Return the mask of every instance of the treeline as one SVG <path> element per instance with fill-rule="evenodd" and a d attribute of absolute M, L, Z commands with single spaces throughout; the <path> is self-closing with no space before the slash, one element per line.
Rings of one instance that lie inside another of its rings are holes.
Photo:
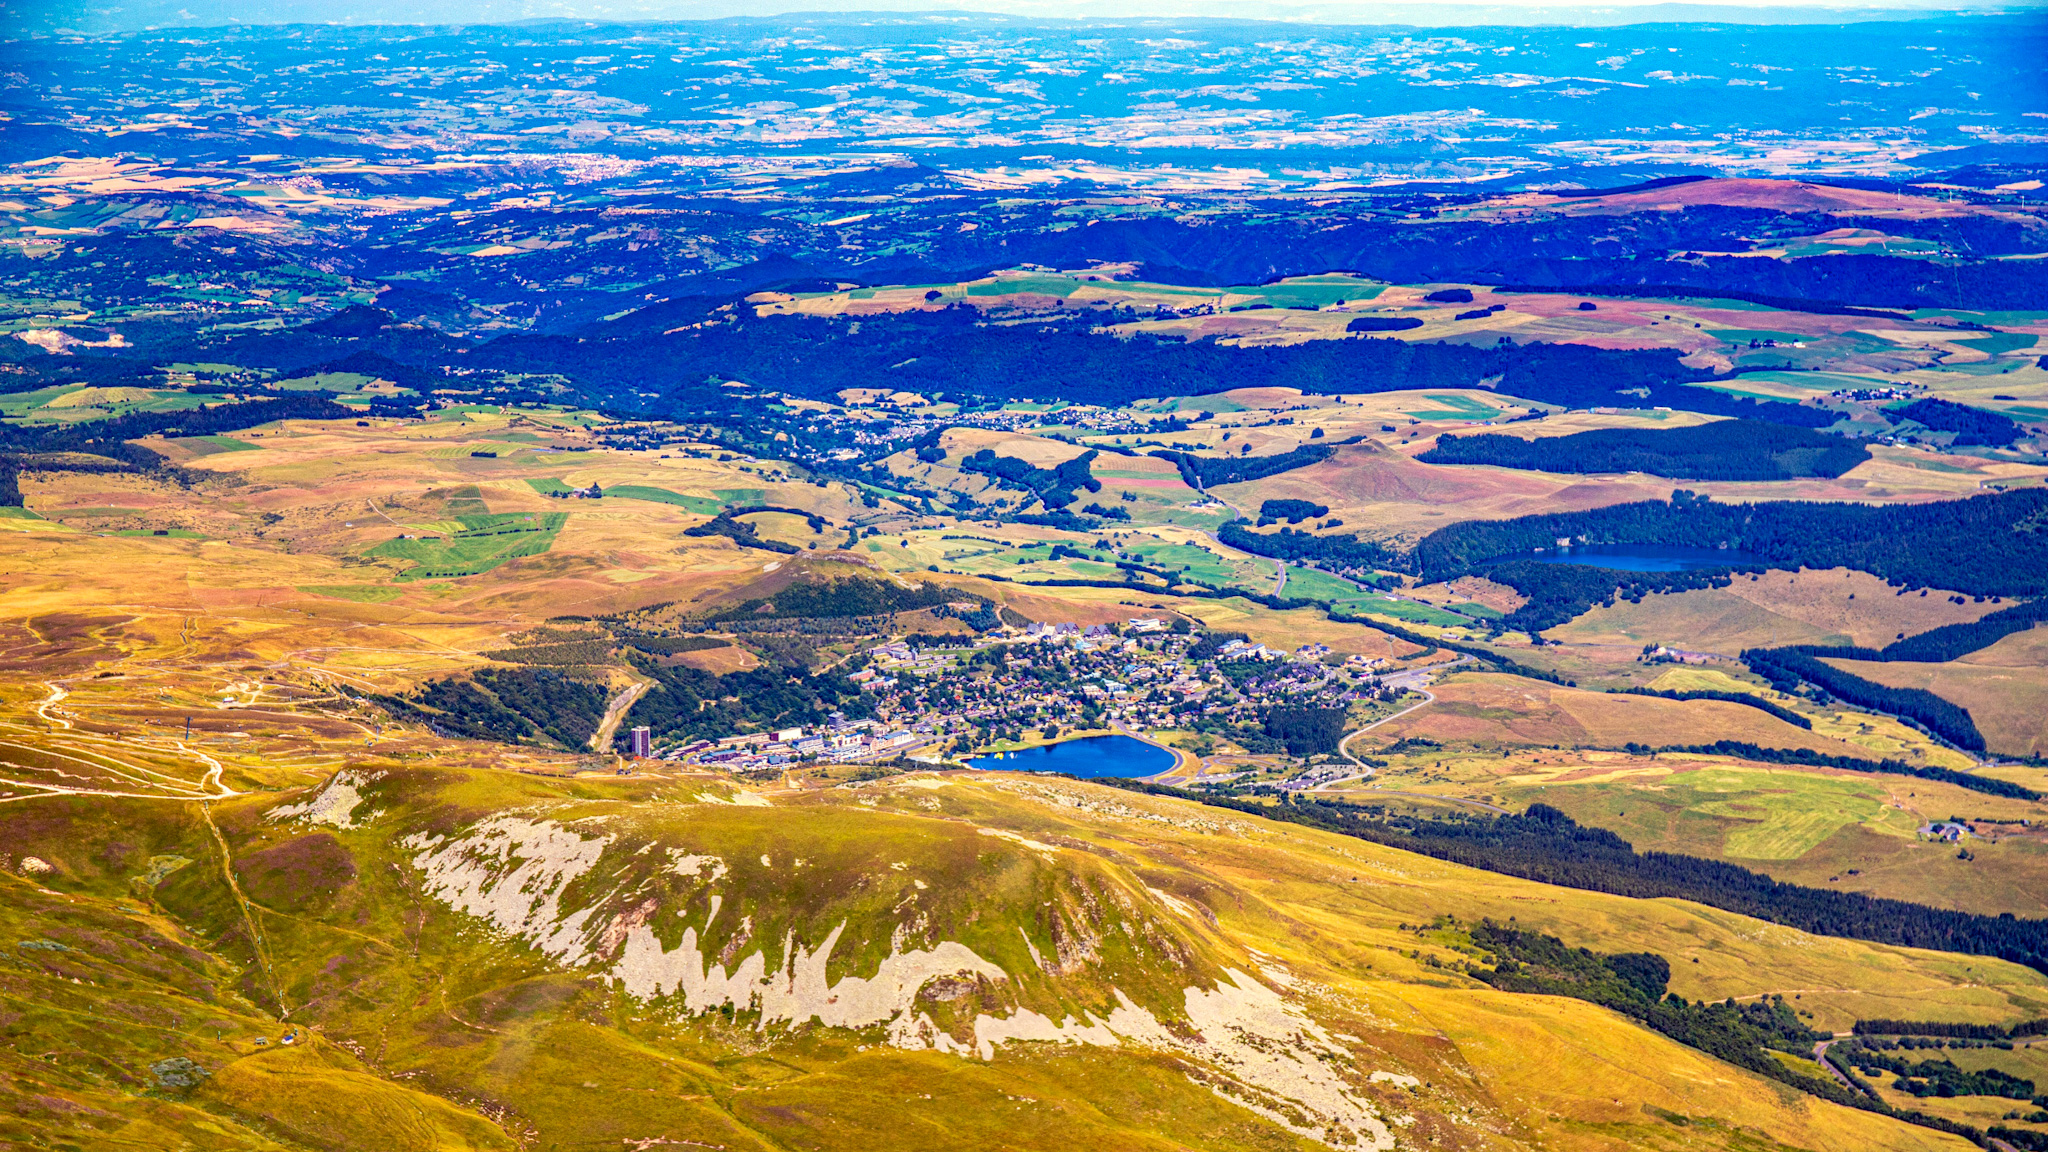
<path fill-rule="evenodd" d="M 1178 450 L 1155 450 L 1149 455 L 1175 463 L 1185 483 L 1199 490 L 1218 485 L 1252 481 L 1327 460 L 1335 451 L 1334 446 L 1310 445 L 1272 456 L 1209 457 Z"/>
<path fill-rule="evenodd" d="M 182 411 L 140 412 L 109 419 L 51 426 L 0 424 L 0 454 L 83 452 L 149 468 L 163 462 L 159 454 L 125 441 L 156 435 L 197 436 L 234 432 L 285 419 L 339 420 L 356 418 L 362 413 L 318 395 L 296 395 L 206 406 Z"/>
<path fill-rule="evenodd" d="M 1384 546 L 1351 534 L 1320 535 L 1283 526 L 1277 532 L 1263 533 L 1247 528 L 1242 521 L 1234 520 L 1219 527 L 1217 537 L 1221 543 L 1256 555 L 1296 562 L 1326 563 L 1349 567 L 1384 567 L 1393 564 L 1398 558 Z"/>
<path fill-rule="evenodd" d="M 1300 499 L 1270 499 L 1262 502 L 1259 514 L 1261 521 L 1285 520 L 1290 524 L 1297 524 L 1306 519 L 1325 516 L 1329 510 L 1327 506 Z"/>
<path fill-rule="evenodd" d="M 1610 606 L 1619 598 L 1638 604 L 1645 595 L 1725 587 L 1733 580 L 1731 568 L 1698 569 L 1669 572 L 1636 572 L 1574 564 L 1554 564 L 1525 560 L 1513 560 L 1486 568 L 1486 578 L 1514 588 L 1526 601 L 1510 613 L 1489 622 L 1494 631 L 1520 630 L 1532 635 L 1571 620 L 1597 606 Z"/>
<path fill-rule="evenodd" d="M 2048 1034 L 2048 1018 L 2033 1019 L 2009 1026 L 1956 1022 L 1928 1021 L 1913 1021 L 1885 1018 L 1855 1020 L 1852 1030 L 1856 1035 L 1921 1036 L 1985 1040 L 2009 1040 Z"/>
<path fill-rule="evenodd" d="M 1469 931 L 1474 944 L 1491 955 L 1496 967 L 1471 972 L 1478 979 L 1504 991 L 1570 997 L 1595 1003 L 1630 1017 L 1657 1032 L 1731 1064 L 1839 1104 L 1868 1110 L 1870 1101 L 1830 1080 L 1798 1074 L 1771 1054 L 1771 1049 L 1798 1052 L 1832 1036 L 1806 1027 L 1781 997 L 1765 997 L 1747 1004 L 1694 1002 L 1667 991 L 1670 969 L 1667 959 L 1654 953 L 1603 954 L 1567 946 L 1557 937 L 1503 926 L 1488 920 Z"/>
<path fill-rule="evenodd" d="M 429 395 L 436 389 L 449 386 L 449 377 L 437 373 L 429 372 L 373 351 L 356 351 L 335 360 L 307 367 L 292 373 L 296 378 L 333 373 L 342 373 L 366 376 L 391 382 L 424 395 Z M 346 314 L 348 310 L 328 319 L 335 319 Z"/>
<path fill-rule="evenodd" d="M 754 525 L 735 519 L 730 512 L 722 512 L 707 521 L 684 529 L 682 535 L 699 538 L 724 537 L 741 546 L 787 555 L 797 554 L 802 550 L 790 544 L 761 537 Z"/>
<path fill-rule="evenodd" d="M 1763 261 L 1737 256 L 1670 261 L 1667 252 L 1729 252 L 1732 239 L 1783 226 L 1788 215 L 1768 209 L 1695 205 L 1678 212 L 1650 212 L 1506 223 L 1494 220 L 1412 222 L 1314 214 L 1241 224 L 1218 237 L 1219 229 L 1165 219 L 1105 221 L 1098 227 L 1036 237 L 1022 254 L 1004 248 L 1005 261 L 1027 259 L 1053 267 L 1074 267 L 1080 259 L 1145 261 L 1140 278 L 1209 285 L 1252 284 L 1283 270 L 1349 269 L 1393 283 L 1494 283 L 1553 293 L 1663 296 L 1722 296 L 1766 300 L 1797 309 L 1817 303 L 1883 304 L 1900 307 L 2033 308 L 2048 306 L 2048 291 L 2020 260 L 1973 260 L 1931 274 L 1926 260 L 1880 255 L 1834 256 L 1824 260 Z M 1977 217 L 1967 221 L 1885 222 L 1961 251 L 2004 254 L 2032 251 L 2027 228 Z"/>
<path fill-rule="evenodd" d="M 1953 446 L 2009 446 L 2025 434 L 2018 424 L 2005 415 L 1936 398 L 1924 398 L 1900 408 L 1885 410 L 1883 414 L 1890 423 L 1915 422 L 1934 431 L 1954 433 Z"/>
<path fill-rule="evenodd" d="M 1823 663 L 1821 657 L 1860 659 L 1867 649 L 1794 646 L 1775 649 L 1748 649 L 1740 654 L 1745 664 L 1780 692 L 1793 692 L 1801 681 L 1811 683 L 1845 702 L 1909 719 L 1949 743 L 1969 751 L 1984 751 L 1985 741 L 1967 710 L 1923 689 L 1888 687 Z"/>
<path fill-rule="evenodd" d="M 678 742 L 822 723 L 835 710 L 857 719 L 872 714 L 872 699 L 842 674 L 834 672 L 812 674 L 796 669 L 766 666 L 748 671 L 714 674 L 683 666 L 664 667 L 652 659 L 635 659 L 636 669 L 656 682 L 654 687 L 636 701 L 620 725 L 621 739 L 634 726 L 648 726 L 657 740 Z"/>
<path fill-rule="evenodd" d="M 628 632 L 620 635 L 620 643 L 651 655 L 666 656 L 731 647 L 731 643 L 723 638 L 701 635 L 677 637 L 648 635 Z"/>
<path fill-rule="evenodd" d="M 408 693 L 375 698 L 394 718 L 421 723 L 441 735 L 526 744 L 549 742 L 571 750 L 581 749 L 598 729 L 609 700 L 604 688 L 546 668 L 483 668 L 466 677 L 452 677 L 424 684 Z"/>
<path fill-rule="evenodd" d="M 104 420 L 85 422 L 47 428 L 9 425 L 0 430 L 0 443 L 11 449 L 51 452 L 76 451 L 107 455 L 101 448 L 152 435 L 203 436 L 244 430 L 274 421 L 289 419 L 337 420 L 358 418 L 360 412 L 319 395 L 295 395 L 271 399 L 258 399 L 240 403 L 209 405 L 183 411 L 139 412 Z"/>
<path fill-rule="evenodd" d="M 2048 593 L 2048 533 L 2032 527 L 2048 517 L 2048 489 L 2024 489 L 1957 500 L 1905 505 L 1804 502 L 1720 503 L 1681 489 L 1668 501 L 1638 502 L 1579 512 L 1546 514 L 1499 521 L 1466 521 L 1436 530 L 1417 544 L 1411 564 L 1430 581 L 1446 580 L 1486 567 L 1490 572 L 1507 557 L 1526 556 L 1565 537 L 1596 543 L 1743 548 L 1779 569 L 1854 567 L 1908 588 L 1940 587 L 1983 596 L 2033 596 Z"/>
<path fill-rule="evenodd" d="M 612 645 L 608 639 L 595 638 L 581 640 L 529 645 L 506 649 L 484 651 L 482 655 L 489 659 L 518 664 L 561 667 L 601 665 L 611 661 Z"/>
<path fill-rule="evenodd" d="M 737 517 L 761 513 L 781 513 L 801 517 L 805 519 L 809 528 L 815 533 L 822 533 L 827 526 L 827 521 L 819 514 L 801 509 L 775 505 L 760 504 L 756 505 L 732 506 L 724 509 L 723 514 L 730 517 Z"/>
<path fill-rule="evenodd" d="M 1506 991 L 1571 997 L 1595 1003 L 1635 1019 L 1650 1029 L 1728 1063 L 1834 1103 L 1966 1137 L 1981 1144 L 1983 1134 L 1966 1125 L 1916 1111 L 1893 1108 L 1868 1088 L 1846 1087 L 1831 1078 L 1806 1076 L 1772 1055 L 1774 1051 L 1804 1056 L 1816 1042 L 1830 1039 L 1833 1034 L 1808 1027 L 1778 993 L 1748 1003 L 1692 1001 L 1667 990 L 1671 966 L 1656 953 L 1600 953 L 1568 946 L 1555 936 L 1516 929 L 1487 920 L 1468 932 L 1473 944 L 1491 957 L 1496 967 L 1471 971 L 1473 977 Z M 1916 1096 L 1963 1094 L 1954 1090 L 1964 1086 L 2010 1097 L 2025 1082 L 1993 1070 L 1970 1080 L 1950 1063 L 1942 1072 L 1951 1091 L 1915 1091 Z"/>
<path fill-rule="evenodd" d="M 1976 621 L 1943 626 L 1899 640 L 1876 652 L 1856 658 L 1887 661 L 1940 663 L 1955 660 L 1988 647 L 2011 634 L 2028 630 L 2048 619 L 2048 598 L 2018 605 L 1988 614 Z"/>
<path fill-rule="evenodd" d="M 1572 474 L 1635 472 L 1674 478 L 1733 481 L 1776 480 L 1804 477 L 1837 477 L 1871 458 L 1867 447 L 1844 438 L 1807 429 L 1753 420 L 1726 420 L 1666 430 L 1602 429 L 1561 436 L 1529 439 L 1495 433 L 1440 436 L 1435 447 L 1416 458 L 1429 463 L 1493 466 Z"/>
<path fill-rule="evenodd" d="M 1987 1096 L 2029 1101 L 2035 1095 L 2034 1082 L 1994 1068 L 1966 1071 L 1947 1058 L 1913 1060 L 1894 1055 L 1888 1050 L 1921 1047 L 1909 1040 L 1903 1044 L 1860 1037 L 1833 1047 L 1829 1053 L 1838 1067 L 1845 1063 L 1854 1067 L 1864 1076 L 1875 1078 L 1879 1071 L 1897 1076 L 1892 1088 L 1919 1097 Z M 1939 1042 L 1927 1041 L 1925 1045 L 1939 1047 Z"/>
<path fill-rule="evenodd" d="M 959 466 L 962 471 L 990 476 L 1001 487 L 1023 491 L 1037 498 L 1049 510 L 1063 509 L 1077 500 L 1076 489 L 1084 489 L 1092 493 L 1101 491 L 1103 484 L 1092 476 L 1091 467 L 1099 452 L 1089 450 L 1050 469 L 1039 468 L 1022 459 L 997 455 L 992 449 L 983 448 L 964 459 Z"/>
<path fill-rule="evenodd" d="M 1194 793 L 1203 803 L 1346 834 L 1468 866 L 1555 885 L 1643 899 L 1683 899 L 1822 935 L 1998 958 L 2048 972 L 2048 920 L 1988 916 L 1929 907 L 1905 901 L 1784 883 L 1726 862 L 1655 851 L 1637 853 L 1628 842 L 1606 830 L 1581 826 L 1553 807 L 1535 803 L 1523 814 L 1487 818 L 1457 817 L 1443 819 L 1387 814 L 1347 803 L 1297 795 L 1278 806 Z M 1191 793 L 1160 787 L 1156 794 L 1186 797 Z"/>
<path fill-rule="evenodd" d="M 1477 645 L 1430 636 L 1372 617 L 1353 614 L 1329 607 L 1318 601 L 1296 601 L 1293 606 L 1314 605 L 1323 606 L 1329 619 L 1336 622 L 1362 624 L 1425 649 L 1444 649 L 1484 661 L 1509 674 L 1575 688 L 1576 682 L 1549 670 L 1523 664 L 1493 650 Z"/>
<path fill-rule="evenodd" d="M 1760 762 L 1835 768 L 1881 774 L 1901 775 L 1948 784 L 1985 794 L 2030 801 L 2040 799 L 2040 793 L 2019 784 L 1991 777 L 1977 776 L 1937 766 L 1920 766 L 1892 758 L 1874 760 L 1822 753 L 1806 748 L 1765 748 L 1748 742 L 1721 740 L 1710 744 L 1649 746 L 1634 744 L 1627 745 L 1626 750 L 1641 753 L 1661 753 L 1668 752 L 1730 756 Z"/>
<path fill-rule="evenodd" d="M 1751 693 L 1729 692 L 1702 689 L 1682 691 L 1658 690 L 1642 687 L 1633 687 L 1613 691 L 1623 694 L 1647 696 L 1676 701 L 1707 700 L 1734 703 L 1758 709 L 1796 727 L 1808 730 L 1813 726 L 1810 719 L 1790 709 Z"/>
<path fill-rule="evenodd" d="M 855 576 L 825 581 L 805 581 L 792 584 L 768 597 L 752 598 L 704 617 L 707 622 L 741 621 L 757 618 L 828 618 L 877 616 L 943 605 L 953 601 L 982 599 L 966 592 L 938 584 L 919 584 L 908 588 L 890 581 Z"/>

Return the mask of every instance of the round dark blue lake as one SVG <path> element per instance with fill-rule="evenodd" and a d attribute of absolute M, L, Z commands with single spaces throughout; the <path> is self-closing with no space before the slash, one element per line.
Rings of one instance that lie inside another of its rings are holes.
<path fill-rule="evenodd" d="M 1173 766 L 1176 758 L 1172 752 L 1127 736 L 1106 735 L 1080 738 L 1025 750 L 971 758 L 965 762 L 976 769 L 1058 772 L 1084 777 L 1136 778 L 1154 775 Z"/>
<path fill-rule="evenodd" d="M 1500 557 L 1496 562 L 1518 559 L 1547 564 L 1574 564 L 1632 572 L 1672 572 L 1711 568 L 1756 566 L 1765 563 L 1761 557 L 1742 549 L 1711 549 L 1674 546 L 1612 544 L 1592 544 L 1514 557 Z"/>

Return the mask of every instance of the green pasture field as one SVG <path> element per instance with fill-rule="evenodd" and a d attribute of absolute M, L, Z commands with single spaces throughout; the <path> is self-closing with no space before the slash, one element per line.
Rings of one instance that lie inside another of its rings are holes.
<path fill-rule="evenodd" d="M 447 491 L 444 511 L 448 514 L 455 516 L 488 514 L 489 508 L 483 498 L 481 490 L 476 485 L 466 485 Z"/>
<path fill-rule="evenodd" d="M 1991 842 L 1972 836 L 1965 845 L 1976 859 L 1963 858 L 1957 847 L 1921 838 L 1916 832 L 1925 822 L 1950 818 L 2041 819 L 2042 804 L 1991 797 L 1940 784 L 1889 776 L 1838 773 L 1728 762 L 1662 775 L 1624 775 L 1577 783 L 1561 779 L 1504 781 L 1493 793 L 1510 808 L 1542 801 L 1584 824 L 1608 829 L 1637 847 L 1728 860 L 1786 881 L 1990 913 L 2011 910 L 2036 917 L 2048 909 L 2048 849 L 2027 837 Z"/>
<path fill-rule="evenodd" d="M 942 291 L 958 288 L 954 283 L 928 283 L 855 288 L 848 291 L 847 295 L 849 299 L 861 300 L 872 299 L 885 289 L 938 290 Z M 803 292 L 793 294 L 800 299 L 811 299 L 834 296 L 836 292 L 822 291 L 820 292 Z"/>
<path fill-rule="evenodd" d="M 354 392 L 376 381 L 377 377 L 358 373 L 330 372 L 276 381 L 275 387 L 286 390 L 297 391 L 322 390 L 340 392 Z"/>
<path fill-rule="evenodd" d="M 1043 561 L 1032 563 L 1027 571 L 1019 575 L 1048 580 L 1059 579 L 1118 580 L 1123 576 L 1122 571 L 1111 564 L 1066 559 L 1055 563 Z M 1032 581 L 1027 579 L 1019 582 L 1028 584 Z"/>
<path fill-rule="evenodd" d="M 26 507 L 14 506 L 0 506 L 0 519 L 13 519 L 42 520 L 45 518 Z"/>
<path fill-rule="evenodd" d="M 298 587 L 298 591 L 312 595 L 363 603 L 385 603 L 396 599 L 404 593 L 402 589 L 381 585 L 306 585 Z"/>
<path fill-rule="evenodd" d="M 11 419 L 20 418 L 28 412 L 37 408 L 68 393 L 80 390 L 84 386 L 67 384 L 50 386 L 32 391 L 0 395 L 0 417 Z"/>
<path fill-rule="evenodd" d="M 1902 238 L 1888 238 L 1876 246 L 1854 245 L 1820 240 L 1786 246 L 1786 258 L 1800 258 L 1838 253 L 1887 255 L 1926 254 L 1939 252 L 1939 245 L 1930 241 Z"/>
<path fill-rule="evenodd" d="M 1824 395 L 1838 389 L 1876 388 L 1889 386 L 1889 382 L 1879 378 L 1827 371 L 1766 371 L 1745 372 L 1726 383 L 1693 383 L 1688 385 L 1738 395 L 1765 395 L 1772 399 Z M 1740 385 L 1754 383 L 1773 385 L 1777 390 L 1769 393 L 1741 391 Z"/>
<path fill-rule="evenodd" d="M 706 497 L 686 495 L 655 487 L 639 485 L 618 485 L 604 489 L 606 496 L 662 503 L 676 506 L 693 513 L 706 514 L 717 514 L 724 506 L 721 501 Z"/>
<path fill-rule="evenodd" d="M 1942 317 L 1968 320 L 1991 326 L 2028 326 L 2048 319 L 2048 312 L 2011 310 L 1997 311 L 1974 311 L 1950 308 L 1921 308 L 1910 313 L 1912 318 L 1918 320 Z"/>
<path fill-rule="evenodd" d="M 526 483 L 538 493 L 545 495 L 558 492 L 568 492 L 574 490 L 560 478 L 527 478 Z"/>
<path fill-rule="evenodd" d="M 1478 613 L 1463 615 L 1412 600 L 1390 599 L 1384 595 L 1363 590 L 1349 582 L 1314 569 L 1290 566 L 1283 596 L 1326 599 L 1342 610 L 1439 627 L 1472 626 Z"/>
<path fill-rule="evenodd" d="M 2006 375 L 2027 362 L 1995 358 L 1989 360 L 1971 363 L 1953 363 L 1943 364 L 1938 367 L 1922 370 L 1925 374 L 1921 382 L 1931 383 L 1936 389 L 1940 388 L 1939 375 L 1950 375 L 1968 377 L 1980 377 Z M 1984 387 L 1983 383 L 1972 383 L 1972 387 Z M 1925 378 L 1934 377 L 1934 381 Z"/>
<path fill-rule="evenodd" d="M 2040 338 L 2030 333 L 1990 332 L 1963 334 L 1953 338 L 1964 346 L 1994 356 L 2009 352 L 2034 349 Z"/>
<path fill-rule="evenodd" d="M 1246 406 L 1221 395 L 1166 398 L 1162 401 L 1133 406 L 1139 410 L 1154 414 L 1212 412 L 1217 414 L 1245 411 Z"/>
<path fill-rule="evenodd" d="M 1443 406 L 1443 410 L 1409 411 L 1408 415 L 1417 419 L 1434 420 L 1492 420 L 1503 416 L 1503 411 L 1467 397 L 1449 394 L 1426 394 L 1427 399 Z"/>
<path fill-rule="evenodd" d="M 1383 599 L 1343 579 L 1313 568 L 1290 565 L 1285 572 L 1287 577 L 1284 596 L 1323 599 L 1343 608 L 1364 607 L 1368 599 L 1385 604 Z"/>
<path fill-rule="evenodd" d="M 1750 340 L 1762 341 L 1767 339 L 1782 344 L 1812 341 L 1812 337 L 1775 330 L 1709 329 L 1713 335 L 1725 341 L 1746 346 Z"/>
<path fill-rule="evenodd" d="M 82 385 L 58 385 L 29 392 L 0 396 L 0 419 L 40 423 L 71 423 L 105 419 L 145 411 L 179 411 L 193 409 L 218 400 L 214 397 L 162 389 L 151 390 L 148 400 L 124 400 L 108 403 L 70 407 L 49 407 L 52 403 L 68 395 L 85 390 Z"/>
<path fill-rule="evenodd" d="M 393 539 L 370 549 L 366 556 L 412 562 L 413 566 L 396 578 L 401 581 L 431 578 L 472 576 L 489 571 L 509 560 L 548 552 L 568 514 L 564 513 L 543 513 L 530 516 L 510 513 L 459 516 L 460 530 L 436 539 Z"/>
<path fill-rule="evenodd" d="M 205 436 L 180 438 L 173 442 L 189 449 L 202 456 L 231 452 L 262 450 L 260 446 L 225 435 L 209 435 Z"/>
<path fill-rule="evenodd" d="M 1741 398 L 1764 400 L 1783 400 L 1791 398 L 1784 391 L 1764 391 L 1753 388 L 1745 389 L 1725 385 L 1695 383 L 1688 385 Z"/>
<path fill-rule="evenodd" d="M 1350 277 L 1302 277 L 1268 285 L 1230 289 L 1230 293 L 1257 296 L 1278 307 L 1300 306 L 1326 307 L 1341 302 L 1371 301 L 1385 290 L 1385 285 L 1365 283 Z"/>
<path fill-rule="evenodd" d="M 173 528 L 162 532 L 164 538 L 188 540 L 209 539 L 205 534 L 187 529 Z M 159 535 L 154 529 L 122 529 L 112 533 L 117 536 L 130 537 L 153 537 Z"/>
<path fill-rule="evenodd" d="M 1683 814 L 1711 817 L 1722 834 L 1716 857 L 1756 860 L 1797 860 L 1852 823 L 1908 838 L 1921 823 L 1916 815 L 1885 807 L 1883 790 L 1869 779 L 1728 768 L 1709 768 L 1670 777 L 1651 794 L 1645 787 L 1625 785 L 1583 785 L 1594 806 L 1611 801 L 1617 814 L 1602 820 L 1626 839 L 1664 841 L 1685 833 Z"/>
<path fill-rule="evenodd" d="M 1217 553 L 1195 545 L 1155 542 L 1128 544 L 1126 550 L 1139 558 L 1139 562 L 1167 571 L 1185 571 L 1187 578 L 1207 584 L 1228 585 L 1246 582 L 1248 568 L 1252 571 L 1250 578 L 1270 585 L 1270 576 L 1261 562 L 1235 562 Z"/>
<path fill-rule="evenodd" d="M 989 297 L 1019 294 L 1038 294 L 1063 298 L 1073 293 L 1083 282 L 1067 276 L 1025 276 L 1000 278 L 991 282 L 971 284 L 964 287 L 964 294 L 971 297 Z"/>
<path fill-rule="evenodd" d="M 1091 474 L 1098 479 L 1162 479 L 1177 478 L 1177 473 L 1161 471 L 1142 471 L 1105 469 L 1099 468 L 1091 468 Z"/>

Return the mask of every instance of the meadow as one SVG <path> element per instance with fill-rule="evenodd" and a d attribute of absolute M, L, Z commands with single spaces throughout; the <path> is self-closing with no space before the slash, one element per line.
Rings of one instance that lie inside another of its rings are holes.
<path fill-rule="evenodd" d="M 1169 596 L 1156 587 L 1055 587 L 1036 579 L 1122 580 L 1113 552 L 1218 585 L 1319 597 L 1430 635 L 1482 636 L 1511 594 L 1473 579 L 1389 600 L 1334 576 L 1228 549 L 1164 460 L 1098 456 L 1103 493 L 1134 516 L 1090 533 L 926 513 L 909 501 L 709 447 L 619 451 L 597 444 L 592 413 L 461 407 L 424 421 L 290 422 L 235 433 L 239 447 L 157 440 L 189 482 L 88 472 L 25 475 L 26 516 L 0 519 L 0 839 L 6 930 L 27 946 L 0 996 L 22 1043 L 0 1049 L 19 1095 L 0 1132 L 94 1144 L 325 1147 L 371 1132 L 382 1147 L 488 1149 L 647 1141 L 745 1147 L 956 1146 L 1307 1147 L 1311 1123 L 1333 1147 L 1384 1147 L 1372 1125 L 1446 1139 L 1476 1129 L 1561 1149 L 1656 1146 L 1700 1135 L 1793 1147 L 1962 1148 L 1956 1140 L 1786 1091 L 1582 1001 L 1499 993 L 1468 975 L 1465 957 L 1411 931 L 1438 917 L 1509 920 L 1590 948 L 1666 955 L 1680 995 L 1714 999 L 1784 993 L 1822 1029 L 1885 1014 L 2006 1022 L 2048 1014 L 2048 977 L 2002 962 L 1808 935 L 1698 906 L 1553 888 L 1168 798 L 1003 773 L 793 774 L 756 786 L 688 767 L 448 738 L 391 718 L 370 697 L 485 668 L 558 618 L 645 609 L 677 620 L 807 580 L 854 574 L 940 580 L 1033 620 L 1183 619 L 1287 650 L 1313 642 L 1414 670 L 1453 659 L 1370 626 L 1232 596 Z M 1737 861 L 1788 879 L 1988 911 L 2041 909 L 2041 807 L 1912 779 L 1601 749 L 1717 739 L 1954 765 L 1954 755 L 1891 720 L 1782 698 L 1727 669 L 1638 665 L 1640 621 L 1595 614 L 1516 656 L 1581 662 L 1583 689 L 1459 667 L 1429 687 L 1438 699 L 1352 744 L 1388 767 L 1342 793 L 1372 803 L 1379 788 L 1518 807 L 1540 800 L 1649 846 Z M 1677 596 L 1644 601 L 1663 641 L 1720 642 L 1789 625 L 1856 639 L 1974 618 L 1993 606 L 1893 595 L 1836 572 L 1739 583 L 1709 610 Z M 982 446 L 1051 467 L 1083 451 L 1062 432 L 948 432 L 944 458 L 897 468 L 986 498 L 985 480 L 951 467 Z M 1336 432 L 1405 414 L 1404 431 L 1479 422 L 1484 400 L 1440 391 L 1290 412 Z M 1755 692 L 1811 716 L 1809 731 L 1736 703 L 1606 694 L 1594 680 Z M 716 985 L 752 961 L 867 1006 L 900 976 L 910 999 L 868 1017 L 823 996 Z M 1200 435 L 1306 438 L 1308 425 L 1267 424 L 1301 397 L 1245 395 Z M 718 511 L 767 504 L 742 519 L 792 555 L 684 533 Z M 536 902 L 509 910 L 463 878 L 489 861 Z M 1950 814 L 1974 820 L 1973 861 L 1914 832 Z M 719 673 L 761 664 L 736 645 L 677 658 Z M 1965 659 L 1994 670 L 2033 656 L 2029 633 Z M 1217 494 L 1251 509 L 1304 468 Z M 1346 449 L 1414 469 L 1404 446 Z M 1222 746 L 1228 767 L 1279 767 Z"/>

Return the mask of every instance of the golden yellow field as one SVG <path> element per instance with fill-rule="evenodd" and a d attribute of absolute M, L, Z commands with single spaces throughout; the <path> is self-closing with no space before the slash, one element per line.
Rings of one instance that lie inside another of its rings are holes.
<path fill-rule="evenodd" d="M 1906 593 L 1867 573 L 1841 568 L 1828 570 L 1774 571 L 1736 578 L 1727 588 L 1646 595 L 1639 604 L 1623 602 L 1595 609 L 1545 634 L 1568 643 L 1618 645 L 1664 644 L 1684 649 L 1734 656 L 1745 648 L 1805 644 L 1882 647 L 1899 637 L 1975 620 L 2004 606 L 1990 601 L 1952 603 L 1950 591 L 1935 589 Z"/>
<path fill-rule="evenodd" d="M 2036 756 L 2048 751 L 2048 629 L 2038 625 L 2030 631 L 2010 635 L 1991 646 L 1951 662 L 1934 664 L 1857 661 L 1831 661 L 1837 666 L 1878 683 L 1894 687 L 1925 689 L 1967 709 L 1993 752 L 2010 756 Z"/>

